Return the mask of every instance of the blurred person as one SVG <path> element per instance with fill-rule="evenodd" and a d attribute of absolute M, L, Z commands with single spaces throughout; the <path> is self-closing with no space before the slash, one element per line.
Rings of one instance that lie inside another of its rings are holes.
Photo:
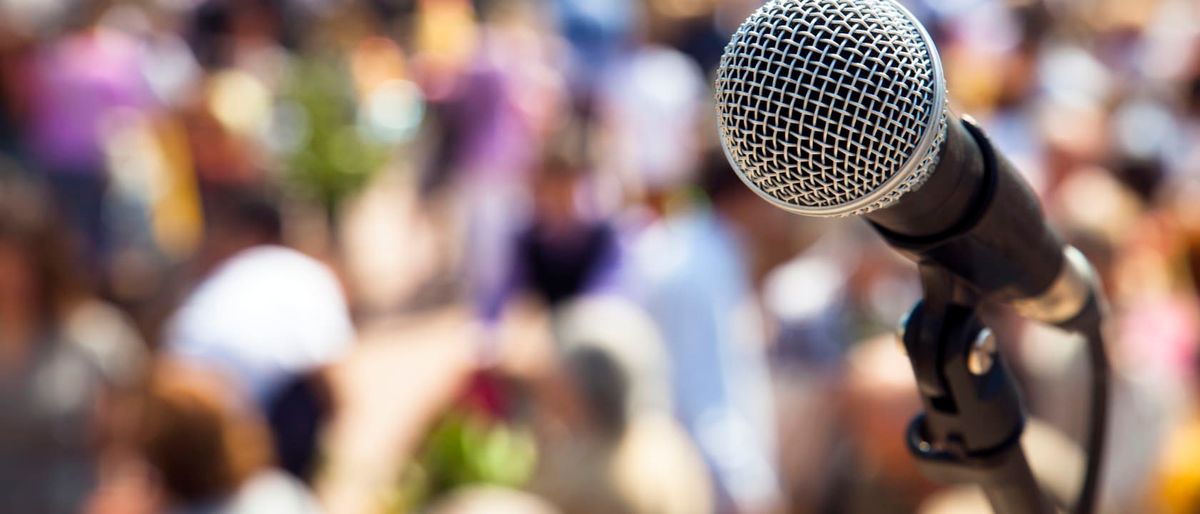
<path fill-rule="evenodd" d="M 163 346 L 166 353 L 188 362 L 219 367 L 237 380 L 261 407 L 269 405 L 284 384 L 343 356 L 356 336 L 338 277 L 325 264 L 282 244 L 282 218 L 271 195 L 252 190 L 227 191 L 210 216 L 208 233 L 200 257 L 202 278 L 169 321 Z"/>
<path fill-rule="evenodd" d="M 629 0 L 614 0 L 598 3 L 587 0 L 553 0 L 550 4 L 559 31 L 570 46 L 573 55 L 569 62 L 571 67 L 568 75 L 573 90 L 583 97 L 589 97 L 596 92 L 592 90 L 609 69 L 620 62 L 621 50 L 639 20 L 640 6 Z"/>
<path fill-rule="evenodd" d="M 454 214 L 441 196 L 422 197 L 415 176 L 393 175 L 370 195 L 375 197 L 353 209 L 354 228 L 346 231 L 347 240 L 354 240 L 357 252 L 379 252 L 397 248 L 393 269 L 378 268 L 392 277 L 359 277 L 390 282 L 389 310 L 368 316 L 351 351 L 315 373 L 323 383 L 331 414 L 316 434 L 314 486 L 330 514 L 373 514 L 395 508 L 406 470 L 421 463 L 414 462 L 422 445 L 438 422 L 476 384 L 482 372 L 509 363 L 481 362 L 478 346 L 484 341 L 499 340 L 505 359 L 523 359 L 528 343 L 543 343 L 545 331 L 538 322 L 510 333 L 510 320 L 503 318 L 494 334 L 483 331 L 467 290 L 461 284 L 464 262 L 451 256 L 459 250 Z M 366 214 L 375 208 L 379 218 L 371 222 Z"/>
<path fill-rule="evenodd" d="M 470 309 L 460 306 L 446 306 L 393 320 L 364 331 L 353 351 L 321 372 L 329 391 L 333 414 L 320 431 L 317 442 L 321 459 L 312 478 L 322 503 L 331 514 L 375 514 L 393 506 L 403 472 L 436 422 L 469 387 L 478 367 L 474 345 L 479 336 Z"/>
<path fill-rule="evenodd" d="M 113 255 L 108 278 L 111 294 L 127 304 L 151 301 L 157 286 L 164 282 L 167 267 L 189 257 L 198 246 L 202 231 L 194 153 L 206 154 L 212 147 L 193 153 L 188 147 L 188 133 L 177 109 L 195 96 L 203 80 L 195 58 L 184 41 L 176 33 L 180 15 L 167 6 L 119 3 L 104 15 L 103 24 L 134 37 L 139 48 L 139 70 L 160 108 L 145 112 L 123 109 L 107 117 L 101 144 L 110 174 L 109 219 Z"/>
<path fill-rule="evenodd" d="M 272 514 L 277 513 L 316 514 L 322 511 L 315 499 L 300 483 L 273 468 L 267 429 L 254 405 L 222 374 L 164 360 L 156 365 L 143 391 L 129 399 L 130 430 L 123 444 L 129 452 L 121 466 L 124 471 L 109 476 L 88 504 L 87 514 Z"/>
<path fill-rule="evenodd" d="M 1189 365 L 1200 346 L 1200 319 L 1196 297 L 1186 280 L 1186 243 L 1167 217 L 1151 212 L 1142 216 L 1131 226 L 1129 236 L 1123 243 L 1114 261 L 1112 300 L 1117 314 L 1115 359 L 1129 366 L 1124 371 L 1164 387 L 1179 387 L 1192 372 Z"/>
<path fill-rule="evenodd" d="M 449 48 L 428 48 L 414 57 L 414 74 L 436 112 L 442 134 L 432 172 L 435 183 L 451 177 L 465 181 L 467 187 L 497 188 L 525 181 L 536 167 L 540 141 L 561 127 L 566 105 L 563 78 L 558 68 L 557 35 L 540 30 L 535 12 L 522 1 L 501 3 L 506 8 L 494 7 L 484 23 L 469 29 L 471 46 L 464 50 L 461 41 L 443 40 L 441 28 L 430 28 L 428 35 Z M 433 10 L 455 10 L 454 18 L 472 13 L 469 2 L 423 2 Z M 466 61 L 455 66 L 452 80 L 446 80 L 432 63 L 440 59 Z M 435 20 L 440 16 L 431 12 L 429 16 Z"/>
<path fill-rule="evenodd" d="M 604 219 L 595 219 L 582 208 L 587 176 L 582 164 L 562 150 L 551 150 L 542 160 L 533 182 L 533 217 L 515 238 L 515 269 L 504 294 L 510 294 L 518 290 L 531 292 L 552 309 L 580 295 L 614 286 L 621 250 L 614 227 Z"/>
<path fill-rule="evenodd" d="M 554 333 L 559 350 L 559 362 L 535 393 L 550 416 L 541 432 L 541 458 L 531 488 L 566 512 L 582 514 L 686 514 L 712 512 L 712 490 L 703 461 L 681 427 L 671 418 L 668 383 L 663 374 L 667 365 L 662 341 L 653 322 L 641 309 L 623 298 L 598 296 L 580 299 L 567 304 L 554 315 Z"/>
<path fill-rule="evenodd" d="M 280 45 L 296 46 L 300 34 L 296 33 L 306 28 L 300 15 L 305 11 L 300 3 L 272 0 L 210 0 L 196 4 L 188 19 L 189 25 L 185 30 L 188 41 L 201 65 L 209 69 L 219 69 L 224 67 L 244 65 L 249 61 L 263 58 Z"/>
<path fill-rule="evenodd" d="M 1176 85 L 1182 105 L 1178 139 L 1180 144 L 1169 157 L 1172 167 L 1172 171 L 1175 175 L 1189 178 L 1193 180 L 1200 176 L 1200 146 L 1195 143 L 1200 140 L 1200 57 L 1197 57 L 1188 77 L 1180 83 Z"/>
<path fill-rule="evenodd" d="M 912 418 L 921 408 L 911 366 L 901 351 L 894 335 L 887 334 L 870 338 L 855 345 L 847 357 L 847 375 L 839 400 L 845 416 L 844 425 L 850 445 L 837 453 L 832 465 L 838 474 L 836 498 L 832 508 L 834 512 L 874 513 L 913 512 L 918 504 L 937 487 L 920 473 L 904 442 L 903 436 Z"/>
<path fill-rule="evenodd" d="M 958 81 L 967 82 L 976 89 L 975 105 L 968 104 L 965 108 L 979 118 L 996 147 L 1006 156 L 1023 175 L 1038 184 L 1044 181 L 1044 162 L 1047 146 L 1039 134 L 1037 123 L 1038 104 L 1030 100 L 1036 98 L 1037 85 L 1038 40 L 1023 39 L 1015 48 L 997 53 L 993 51 L 982 58 L 968 46 L 958 52 L 961 66 L 948 65 L 948 69 L 956 70 L 959 75 Z M 957 88 L 956 98 L 968 103 L 972 98 L 966 83 Z"/>
<path fill-rule="evenodd" d="M 1176 436 L 1187 433 L 1193 409 L 1194 363 L 1200 347 L 1200 309 L 1187 275 L 1187 243 L 1178 225 L 1159 208 L 1138 215 L 1115 254 L 1110 288 L 1114 314 L 1112 337 L 1112 352 L 1115 371 L 1112 438 L 1124 442 L 1110 451 L 1115 471 L 1109 474 L 1104 492 L 1109 503 L 1119 508 L 1133 505 L 1153 486 L 1154 466 L 1165 466 L 1160 472 L 1169 475 L 1174 459 L 1161 460 L 1164 453 L 1188 453 L 1188 444 Z"/>
<path fill-rule="evenodd" d="M 31 75 L 31 97 L 26 126 L 33 161 L 43 170 L 72 226 L 83 239 L 85 264 L 96 272 L 101 268 L 108 249 L 105 200 L 110 180 L 102 150 L 102 139 L 109 117 L 120 109 L 143 110 L 153 108 L 155 101 L 141 69 L 142 53 L 137 41 L 126 34 L 99 23 L 110 2 L 100 0 L 84 2 L 73 15 L 77 20 L 77 26 L 39 49 L 36 54 Z"/>
<path fill-rule="evenodd" d="M 763 280 L 762 304 L 770 336 L 769 360 L 776 411 L 781 481 L 792 512 L 818 512 L 831 501 L 836 475 L 829 466 L 845 441 L 840 433 L 842 417 L 837 392 L 844 379 L 844 359 L 851 342 L 851 305 L 849 292 L 851 273 L 862 261 L 857 254 L 871 252 L 870 248 L 850 245 L 840 237 L 843 231 L 837 230 L 814 241 L 793 258 L 771 271 Z M 807 220 L 796 217 L 797 224 L 810 225 Z"/>
<path fill-rule="evenodd" d="M 1178 226 L 1191 289 L 1196 292 L 1200 292 L 1200 205 L 1193 200 L 1200 194 L 1200 183 L 1194 182 L 1180 183 L 1171 188 L 1174 193 L 1168 200 L 1168 206 Z"/>
<path fill-rule="evenodd" d="M 652 0 L 647 2 L 646 19 L 643 23 L 644 39 L 648 41 L 671 46 L 690 56 L 701 68 L 706 76 L 710 76 L 718 68 L 723 51 L 733 31 L 722 22 L 734 13 L 741 13 L 743 21 L 754 9 L 747 10 L 743 0 L 732 1 L 694 0 Z"/>
<path fill-rule="evenodd" d="M 109 422 L 99 409 L 117 392 L 129 388 L 140 379 L 141 342 L 117 312 L 90 297 L 78 276 L 68 239 L 57 223 L 52 201 L 31 182 L 14 178 L 10 169 L 0 173 L 0 406 L 0 483 L 5 484 L 0 496 L 0 512 L 75 513 L 96 481 L 96 464 L 100 456 L 96 444 L 108 435 Z"/>
<path fill-rule="evenodd" d="M 1110 124 L 1111 145 L 1106 156 L 1114 176 L 1143 202 L 1151 205 L 1155 203 L 1163 188 L 1171 179 L 1172 168 L 1169 158 L 1186 140 L 1180 136 L 1184 130 L 1166 103 L 1157 97 L 1132 93 L 1117 99 L 1120 103 L 1113 107 Z"/>
<path fill-rule="evenodd" d="M 28 78 L 33 54 L 33 41 L 20 33 L 20 28 L 6 21 L 0 21 L 0 154 L 13 159 L 23 159 L 26 145 L 22 127 L 26 114 L 30 86 Z"/>
<path fill-rule="evenodd" d="M 598 142 L 601 159 L 598 166 L 615 176 L 628 195 L 635 199 L 672 189 L 693 179 L 706 138 L 699 137 L 707 127 L 703 115 L 710 99 L 710 88 L 699 65 L 682 52 L 663 46 L 647 45 L 630 50 L 610 72 L 603 83 L 597 101 L 601 138 Z"/>
<path fill-rule="evenodd" d="M 225 124 L 210 107 L 210 100 L 216 96 L 218 79 L 204 74 L 199 81 L 203 94 L 198 98 L 183 102 L 178 111 L 179 120 L 184 130 L 185 143 L 181 149 L 187 162 L 192 166 L 205 203 L 211 203 L 214 197 L 219 197 L 221 188 L 243 187 L 261 180 L 262 171 L 255 166 L 255 147 L 252 142 Z M 245 92 L 227 93 L 227 98 L 232 98 Z M 227 76 L 245 77 L 236 73 Z"/>
<path fill-rule="evenodd" d="M 637 304 L 619 295 L 597 294 L 574 299 L 551 313 L 550 328 L 559 352 L 566 354 L 581 349 L 591 348 L 607 355 L 620 370 L 628 389 L 621 398 L 628 417 L 669 415 L 673 412 L 672 405 L 669 363 L 662 334 L 652 318 Z"/>
<path fill-rule="evenodd" d="M 537 170 L 541 143 L 567 123 L 567 97 L 558 61 L 556 34 L 540 31 L 532 9 L 521 9 L 523 2 L 513 2 L 505 9 L 497 8 L 478 31 L 469 61 L 446 87 L 436 72 L 418 73 L 418 80 L 428 95 L 439 129 L 432 166 L 426 178 L 427 189 L 447 185 L 455 191 L 456 205 L 464 217 L 466 276 L 473 293 L 479 295 L 484 317 L 494 316 L 492 299 L 504 286 L 514 265 L 511 245 L 528 212 L 531 175 Z M 418 54 L 413 65 L 435 56 Z"/>
<path fill-rule="evenodd" d="M 309 31 L 302 39 L 320 40 L 325 33 L 314 30 L 307 24 L 308 7 L 300 2 L 269 0 L 210 0 L 186 7 L 180 30 L 188 46 L 180 49 L 176 41 L 158 43 L 156 50 L 176 53 L 180 73 L 187 66 L 198 66 L 199 72 L 190 88 L 178 93 L 178 115 L 185 131 L 186 144 L 183 149 L 198 181 L 206 211 L 226 188 L 249 187 L 279 179 L 266 173 L 270 165 L 287 164 L 289 179 L 302 175 L 298 165 L 321 159 L 285 159 L 303 154 L 301 147 L 319 155 L 325 146 L 315 139 L 337 129 L 343 111 L 353 107 L 353 98 L 326 98 L 318 96 L 332 90 L 342 93 L 339 74 L 316 67 L 327 57 L 340 58 L 340 52 L 322 54 L 299 52 L 302 32 Z M 332 108 L 316 113 L 306 111 L 304 101 L 310 99 Z M 323 72 L 314 77 L 304 74 L 311 69 Z M 345 145 L 357 141 L 348 137 Z M 303 184 L 310 187 L 324 184 Z"/>
<path fill-rule="evenodd" d="M 851 288 L 858 284 L 852 283 L 852 275 L 862 266 L 875 264 L 874 257 L 886 263 L 889 256 L 884 248 L 868 247 L 859 237 L 863 231 L 847 227 L 819 235 L 815 231 L 825 225 L 805 218 L 796 217 L 796 239 L 792 247 L 798 250 L 795 256 L 771 270 L 763 279 L 763 307 L 776 326 L 773 343 L 771 347 L 772 365 L 786 369 L 791 368 L 798 372 L 835 373 L 839 370 L 848 343 L 854 335 L 850 333 L 851 315 L 846 312 L 853 308 Z"/>
<path fill-rule="evenodd" d="M 662 218 L 639 234 L 631 258 L 630 287 L 661 329 L 666 343 L 676 415 L 696 442 L 712 472 L 720 501 L 718 512 L 765 512 L 775 507 L 779 500 L 779 482 L 776 459 L 775 418 L 765 357 L 766 338 L 756 292 L 767 272 L 791 256 L 794 246 L 792 217 L 758 198 L 736 178 L 723 154 L 715 149 L 704 154 L 703 183 L 712 207 L 696 206 Z"/>

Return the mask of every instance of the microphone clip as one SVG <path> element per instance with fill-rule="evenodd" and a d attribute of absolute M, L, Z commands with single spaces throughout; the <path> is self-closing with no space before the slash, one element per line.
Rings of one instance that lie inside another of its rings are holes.
<path fill-rule="evenodd" d="M 997 347 L 995 334 L 978 318 L 976 294 L 950 272 L 933 264 L 923 263 L 919 268 L 925 296 L 913 309 L 904 322 L 901 336 L 918 384 L 923 410 L 910 424 L 905 435 L 906 445 L 925 475 L 934 480 L 951 483 L 976 483 L 982 487 L 998 513 L 1050 514 L 1056 512 L 1048 498 L 1038 487 L 1020 444 L 1026 418 L 1019 392 Z"/>

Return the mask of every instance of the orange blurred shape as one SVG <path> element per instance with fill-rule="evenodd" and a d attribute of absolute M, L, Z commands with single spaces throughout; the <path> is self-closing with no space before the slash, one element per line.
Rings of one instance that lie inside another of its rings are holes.
<path fill-rule="evenodd" d="M 656 13 L 669 18 L 689 18 L 711 13 L 717 4 L 714 0 L 650 0 L 648 3 L 650 8 Z"/>
<path fill-rule="evenodd" d="M 474 53 L 478 36 L 474 9 L 468 0 L 421 0 L 418 5 L 413 61 L 413 69 L 426 96 L 436 100 L 450 94 L 455 77 L 466 67 Z"/>
<path fill-rule="evenodd" d="M 421 0 L 418 5 L 416 48 L 418 53 L 446 67 L 457 68 L 464 64 L 474 52 L 477 37 L 474 8 L 468 0 Z"/>
<path fill-rule="evenodd" d="M 391 81 L 406 79 L 407 67 L 404 55 L 399 47 L 392 39 L 383 37 L 370 37 L 359 42 L 353 50 L 351 57 L 351 68 L 357 92 L 359 99 L 368 97 L 381 85 Z"/>

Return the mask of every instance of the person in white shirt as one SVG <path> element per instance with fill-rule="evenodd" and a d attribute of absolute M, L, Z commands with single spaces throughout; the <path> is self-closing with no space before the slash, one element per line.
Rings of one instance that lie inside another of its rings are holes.
<path fill-rule="evenodd" d="M 722 154 L 714 150 L 705 155 L 701 181 L 710 199 L 710 206 L 698 205 L 662 216 L 639 235 L 632 248 L 630 287 L 639 303 L 656 322 L 665 342 L 675 415 L 695 441 L 711 471 L 717 491 L 717 510 L 721 513 L 771 513 L 781 500 L 774 407 L 766 358 L 767 339 L 757 292 L 764 270 L 770 270 L 790 254 L 790 225 L 785 213 L 760 200 L 739 182 Z"/>
<path fill-rule="evenodd" d="M 214 209 L 208 248 L 215 258 L 215 266 L 191 293 L 169 322 L 165 337 L 165 348 L 168 354 L 183 361 L 216 368 L 238 380 L 243 388 L 261 405 L 268 405 L 279 388 L 291 379 L 335 361 L 351 347 L 355 334 L 344 294 L 337 278 L 329 267 L 309 256 L 280 244 L 280 217 L 270 202 L 251 194 L 233 194 L 227 203 Z"/>

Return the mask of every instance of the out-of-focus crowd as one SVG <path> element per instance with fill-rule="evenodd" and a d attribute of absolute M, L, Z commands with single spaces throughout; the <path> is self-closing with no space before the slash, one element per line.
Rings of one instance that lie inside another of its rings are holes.
<path fill-rule="evenodd" d="M 986 512 L 977 490 L 944 488 L 921 477 L 901 443 L 904 427 L 920 407 L 907 360 L 897 348 L 892 327 L 920 295 L 913 267 L 882 245 L 861 221 L 802 219 L 772 208 L 741 185 L 718 148 L 710 82 L 727 38 L 758 1 L 737 0 L 0 0 L 0 513 L 692 514 Z M 1200 283 L 1200 5 L 1191 0 L 907 0 L 939 44 L 955 109 L 975 117 L 1033 185 L 1056 227 L 1098 267 L 1109 297 L 1115 392 L 1102 504 L 1104 513 L 1192 513 L 1200 510 L 1200 433 L 1197 287 Z M 1069 500 L 1078 486 L 1088 390 L 1081 341 L 998 310 L 988 313 L 1034 418 L 1024 440 L 1034 467 L 1054 496 Z"/>

